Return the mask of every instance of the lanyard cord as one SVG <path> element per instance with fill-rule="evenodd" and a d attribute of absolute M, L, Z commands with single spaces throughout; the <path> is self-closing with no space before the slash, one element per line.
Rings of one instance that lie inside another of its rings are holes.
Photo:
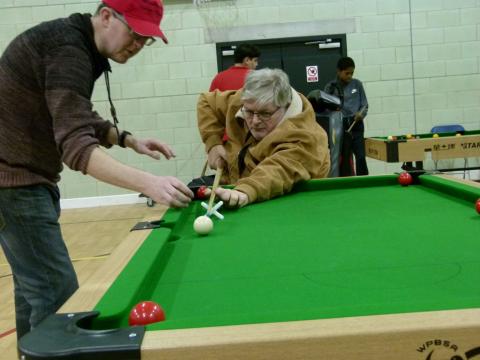
<path fill-rule="evenodd" d="M 118 119 L 116 115 L 116 110 L 112 101 L 111 97 L 110 86 L 108 70 L 107 69 L 104 73 L 107 91 L 108 98 L 110 105 L 110 111 L 114 122 L 114 126 L 117 134 L 117 141 L 121 140 L 120 139 L 120 135 L 118 127 L 118 123 L 119 123 Z"/>

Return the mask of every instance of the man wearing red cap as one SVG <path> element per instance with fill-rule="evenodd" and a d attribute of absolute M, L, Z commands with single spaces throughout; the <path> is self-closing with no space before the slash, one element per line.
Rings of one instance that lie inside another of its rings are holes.
<path fill-rule="evenodd" d="M 0 59 L 0 183 L 0 243 L 12 268 L 15 293 L 17 336 L 21 337 L 48 315 L 55 312 L 78 287 L 77 278 L 62 237 L 58 220 L 60 211 L 58 183 L 64 163 L 72 169 L 92 176 L 101 181 L 145 194 L 156 202 L 175 207 L 186 207 L 194 195 L 181 181 L 173 177 L 156 176 L 120 163 L 103 151 L 100 146 L 108 148 L 114 145 L 128 148 L 159 160 L 161 153 L 168 159 L 175 155 L 170 147 L 153 139 L 138 139 L 128 132 L 118 130 L 114 106 L 110 98 L 108 75 L 110 68 L 108 59 L 124 64 L 145 46 L 150 45 L 158 37 L 166 43 L 167 39 L 159 27 L 163 14 L 163 4 L 158 0 L 104 0 L 93 16 L 86 14 L 74 14 L 67 18 L 42 23 L 17 36 L 9 45 Z M 114 124 L 101 118 L 92 108 L 91 98 L 95 81 L 105 73 Z"/>

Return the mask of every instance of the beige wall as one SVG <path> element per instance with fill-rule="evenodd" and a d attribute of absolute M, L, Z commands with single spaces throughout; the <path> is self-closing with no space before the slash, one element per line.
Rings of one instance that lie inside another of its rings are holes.
<path fill-rule="evenodd" d="M 112 86 L 113 96 L 121 126 L 139 136 L 154 136 L 173 146 L 177 153 L 177 159 L 157 161 L 115 148 L 109 151 L 114 157 L 133 166 L 158 174 L 176 175 L 186 182 L 201 173 L 204 156 L 196 125 L 195 106 L 198 93 L 208 88 L 211 79 L 216 73 L 216 55 L 214 41 L 245 40 L 347 33 L 348 55 L 355 59 L 357 66 L 355 76 L 364 82 L 371 109 L 366 121 L 368 136 L 423 132 L 428 132 L 434 124 L 461 123 L 468 129 L 480 129 L 480 0 L 276 0 L 213 1 L 207 6 L 196 7 L 189 1 L 165 0 L 166 13 L 162 28 L 171 42 L 167 47 L 159 41 L 124 65 L 113 65 Z M 0 0 L 0 50 L 4 49 L 16 34 L 38 22 L 68 15 L 74 12 L 93 12 L 98 2 L 87 0 Z M 122 194 L 126 191 L 97 182 L 90 178 L 66 169 L 60 184 L 63 197 L 68 198 Z M 93 101 L 100 114 L 109 119 L 104 78 L 98 80 Z M 397 171 L 398 165 L 388 165 L 375 161 L 368 161 L 373 174 Z M 471 159 L 471 163 L 478 163 L 478 159 Z"/>

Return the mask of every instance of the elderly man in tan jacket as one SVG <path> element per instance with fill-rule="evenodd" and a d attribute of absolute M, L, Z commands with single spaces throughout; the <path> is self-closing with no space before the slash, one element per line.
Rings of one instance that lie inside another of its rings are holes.
<path fill-rule="evenodd" d="M 209 166 L 214 169 L 223 168 L 222 184 L 234 184 L 234 189 L 217 188 L 216 195 L 231 207 L 241 207 L 250 203 L 267 200 L 290 192 L 294 184 L 303 180 L 327 177 L 330 165 L 327 136 L 323 129 L 316 123 L 315 114 L 308 100 L 291 88 L 287 75 L 281 70 L 268 68 L 251 72 L 247 77 L 244 87 L 238 91 L 214 92 L 200 94 L 197 108 L 199 130 L 207 151 Z M 221 142 L 225 131 L 230 139 L 225 143 Z"/>

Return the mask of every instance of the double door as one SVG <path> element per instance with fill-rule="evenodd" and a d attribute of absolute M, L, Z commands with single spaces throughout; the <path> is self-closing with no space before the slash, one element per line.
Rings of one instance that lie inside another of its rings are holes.
<path fill-rule="evenodd" d="M 336 66 L 338 59 L 346 55 L 347 51 L 346 46 L 346 35 L 328 35 L 325 36 L 277 39 L 223 43 L 217 43 L 217 62 L 219 71 L 224 70 L 234 64 L 233 51 L 238 44 L 245 42 L 256 45 L 260 49 L 261 53 L 258 69 L 267 67 L 272 68 L 279 68 L 283 70 L 289 75 L 291 86 L 306 96 L 311 91 L 317 89 L 323 89 L 327 82 L 335 78 L 336 74 Z"/>

